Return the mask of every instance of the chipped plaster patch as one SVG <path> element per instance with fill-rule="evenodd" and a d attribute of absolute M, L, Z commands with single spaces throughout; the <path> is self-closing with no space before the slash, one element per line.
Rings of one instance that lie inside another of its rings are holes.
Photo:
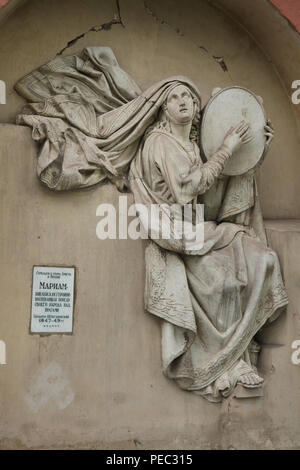
<path fill-rule="evenodd" d="M 27 393 L 25 395 L 25 400 L 31 411 L 36 412 L 47 406 L 48 403 L 52 402 L 60 410 L 64 409 L 71 404 L 74 398 L 74 394 L 68 381 L 60 365 L 53 360 L 47 367 L 42 369 L 34 378 L 29 385 Z"/>

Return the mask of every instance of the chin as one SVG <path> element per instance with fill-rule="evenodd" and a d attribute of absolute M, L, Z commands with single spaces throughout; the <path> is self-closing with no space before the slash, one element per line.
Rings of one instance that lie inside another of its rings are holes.
<path fill-rule="evenodd" d="M 178 122 L 184 124 L 186 124 L 192 121 L 192 117 L 188 115 L 180 115 L 178 118 Z"/>

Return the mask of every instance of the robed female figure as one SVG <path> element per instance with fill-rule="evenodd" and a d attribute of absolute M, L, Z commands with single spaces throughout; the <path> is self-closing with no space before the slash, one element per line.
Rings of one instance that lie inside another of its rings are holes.
<path fill-rule="evenodd" d="M 273 321 L 288 302 L 276 253 L 267 246 L 254 176 L 254 172 L 236 177 L 223 177 L 222 172 L 227 161 L 241 145 L 247 145 L 251 138 L 251 130 L 245 121 L 228 130 L 218 151 L 206 162 L 199 152 L 199 117 L 201 109 L 201 99 L 197 86 L 185 77 L 172 77 L 154 85 L 142 93 L 134 82 L 119 66 L 111 50 L 107 48 L 86 48 L 81 55 L 56 59 L 20 80 L 15 88 L 32 102 L 18 118 L 18 123 L 32 126 L 34 139 L 42 144 L 38 160 L 38 176 L 52 190 L 78 189 L 96 185 L 108 179 L 120 188 L 128 187 L 132 192 L 137 206 L 170 208 L 168 214 L 172 228 L 179 214 L 176 209 L 191 205 L 204 204 L 204 240 L 200 247 L 191 246 L 184 237 L 178 239 L 172 230 L 168 239 L 157 236 L 151 241 L 151 222 L 146 226 L 140 210 L 141 224 L 148 233 L 150 239 L 146 252 L 146 273 L 145 306 L 147 311 L 161 319 L 162 329 L 162 360 L 163 372 L 183 389 L 197 394 L 216 402 L 229 395 L 237 384 L 250 388 L 261 387 L 263 380 L 257 372 L 254 352 L 258 349 L 254 339 L 257 332 L 268 322 Z M 266 126 L 266 152 L 272 136 L 272 128 Z"/>

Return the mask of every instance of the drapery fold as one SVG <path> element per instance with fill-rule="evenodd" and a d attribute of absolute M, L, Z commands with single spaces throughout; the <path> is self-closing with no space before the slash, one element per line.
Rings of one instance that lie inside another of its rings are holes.
<path fill-rule="evenodd" d="M 222 198 L 213 198 L 213 190 L 221 183 L 218 179 L 210 191 L 208 219 L 213 219 L 212 214 L 226 215 L 226 210 L 229 218 L 220 221 L 204 220 L 204 242 L 202 248 L 192 251 L 186 249 L 183 240 L 166 239 L 151 241 L 146 249 L 146 278 L 145 307 L 152 314 L 162 319 L 162 362 L 165 375 L 176 382 L 182 388 L 202 396 L 211 402 L 217 402 L 230 394 L 242 375 L 253 372 L 251 364 L 246 362 L 249 358 L 248 349 L 253 338 L 263 325 L 277 318 L 279 309 L 287 305 L 288 301 L 281 275 L 277 254 L 265 245 L 264 231 L 260 234 L 261 215 L 253 175 L 241 190 L 240 201 L 246 201 L 239 210 L 238 188 L 245 181 L 241 178 L 232 184 L 222 179 Z M 155 140 L 149 136 L 131 165 L 130 173 L 137 177 L 132 179 L 131 186 L 136 202 L 149 207 L 153 204 L 163 205 L 163 197 L 168 197 L 168 205 L 176 204 L 183 191 L 187 200 L 194 196 L 194 186 L 189 184 L 182 188 L 186 179 L 179 176 L 182 169 L 186 170 L 183 164 L 190 165 L 190 171 L 193 175 L 193 164 L 186 151 L 171 134 L 157 133 Z M 178 162 L 178 168 L 172 164 L 172 157 Z M 200 171 L 204 164 L 199 162 Z M 234 188 L 234 195 L 229 194 Z"/>
<path fill-rule="evenodd" d="M 288 302 L 281 277 L 279 263 L 275 253 L 267 247 L 254 174 L 217 179 L 211 188 L 200 195 L 199 202 L 205 204 L 205 218 L 206 236 L 203 249 L 191 253 L 173 239 L 162 243 L 150 243 L 146 251 L 146 274 L 145 307 L 152 314 L 162 319 L 162 361 L 164 373 L 181 387 L 199 394 L 212 401 L 218 401 L 229 393 L 238 381 L 239 375 L 250 369 L 243 359 L 252 338 L 263 324 L 272 319 L 274 313 Z M 161 195 L 150 186 L 151 179 L 144 165 L 159 150 L 147 138 L 146 132 L 159 117 L 162 105 L 170 91 L 179 84 L 185 84 L 194 96 L 201 102 L 198 89 L 188 78 L 179 76 L 165 79 L 143 92 L 126 72 L 121 69 L 112 51 L 104 47 L 88 47 L 81 54 L 54 59 L 20 80 L 15 87 L 19 94 L 30 102 L 17 118 L 17 124 L 31 126 L 33 139 L 40 143 L 41 147 L 37 163 L 37 172 L 41 181 L 54 191 L 87 188 L 108 180 L 123 189 L 124 185 L 132 190 L 136 203 L 155 204 L 184 202 L 174 199 L 164 200 L 162 194 L 180 194 L 174 190 L 176 182 L 176 165 L 170 170 L 168 155 L 174 150 L 182 160 L 190 158 L 171 136 L 159 136 L 160 162 L 162 171 L 170 172 L 170 178 L 165 177 Z M 184 200 L 189 201 L 188 190 Z"/>
<path fill-rule="evenodd" d="M 60 190 L 86 188 L 109 179 L 120 187 L 125 183 L 130 163 L 135 156 L 141 138 L 147 129 L 155 120 L 167 93 L 179 83 L 185 83 L 198 94 L 195 85 L 185 77 L 173 77 L 163 80 L 141 93 L 138 86 L 119 66 L 113 53 L 109 48 L 99 47 L 85 48 L 81 55 L 55 59 L 24 77 L 15 85 L 15 89 L 26 99 L 32 100 L 17 117 L 17 123 L 31 126 L 33 139 L 42 144 L 37 167 L 39 179 L 51 189 Z"/>

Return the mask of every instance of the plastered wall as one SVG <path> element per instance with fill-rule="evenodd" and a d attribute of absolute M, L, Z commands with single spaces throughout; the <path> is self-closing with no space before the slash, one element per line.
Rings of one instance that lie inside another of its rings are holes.
<path fill-rule="evenodd" d="M 221 404 L 211 405 L 200 398 L 179 390 L 162 375 L 160 369 L 160 323 L 144 312 L 143 301 L 144 279 L 144 243 L 130 240 L 99 241 L 96 237 L 96 207 L 103 202 L 117 204 L 119 194 L 113 186 L 107 185 L 87 191 L 56 194 L 39 185 L 35 171 L 37 149 L 31 138 L 29 129 L 12 125 L 24 101 L 14 92 L 13 85 L 20 77 L 54 57 L 67 46 L 62 54 L 71 54 L 89 45 L 104 45 L 112 48 L 121 65 L 144 89 L 163 78 L 177 74 L 186 75 L 196 82 L 206 103 L 214 86 L 243 85 L 263 97 L 268 116 L 272 119 L 276 132 L 272 149 L 258 176 L 264 216 L 269 219 L 300 219 L 299 144 L 296 116 L 284 83 L 253 38 L 228 15 L 204 1 L 155 1 L 121 0 L 121 22 L 98 32 L 88 32 L 91 27 L 109 24 L 117 11 L 115 2 L 102 0 L 30 0 L 22 5 L 0 26 L 0 78 L 7 84 L 7 104 L 0 106 L 0 197 L 1 282 L 0 336 L 7 344 L 7 365 L 0 366 L 0 448 L 7 448 L 208 448 L 299 448 L 299 368 L 290 362 L 291 344 L 297 334 L 299 287 L 295 280 L 299 261 L 287 250 L 291 244 L 300 253 L 299 227 L 285 228 L 270 235 L 284 267 L 293 299 L 291 309 L 264 338 L 265 344 L 260 362 L 267 380 L 264 397 L 242 399 L 234 398 Z M 43 265 L 76 265 L 76 293 L 74 335 L 41 337 L 29 334 L 32 266 Z M 69 42 L 86 32 L 84 36 L 68 46 Z"/>
<path fill-rule="evenodd" d="M 300 336 L 299 288 L 296 274 L 299 265 L 300 225 L 278 227 L 268 224 L 268 233 L 271 244 L 278 252 L 291 301 L 288 312 L 266 330 L 261 339 L 263 343 L 260 366 L 266 380 L 263 398 L 231 398 L 220 404 L 211 404 L 199 397 L 180 390 L 161 374 L 160 322 L 145 312 L 143 302 L 144 280 L 144 240 L 99 240 L 96 236 L 96 208 L 103 200 L 110 201 L 117 207 L 119 192 L 110 184 L 91 190 L 74 193 L 55 194 L 40 185 L 35 174 L 36 151 L 28 128 L 0 124 L 1 196 L 0 259 L 1 339 L 5 341 L 7 352 L 6 365 L 0 365 L 0 448 L 180 448 L 298 448 L 300 444 L 299 424 L 300 414 L 298 403 L 300 383 L 299 367 L 291 363 L 291 343 Z M 33 265 L 55 265 L 76 266 L 76 287 L 73 334 L 42 336 L 29 334 L 32 272 Z M 287 251 L 291 245 L 294 252 Z M 133 201 L 130 195 L 128 205 Z"/>

